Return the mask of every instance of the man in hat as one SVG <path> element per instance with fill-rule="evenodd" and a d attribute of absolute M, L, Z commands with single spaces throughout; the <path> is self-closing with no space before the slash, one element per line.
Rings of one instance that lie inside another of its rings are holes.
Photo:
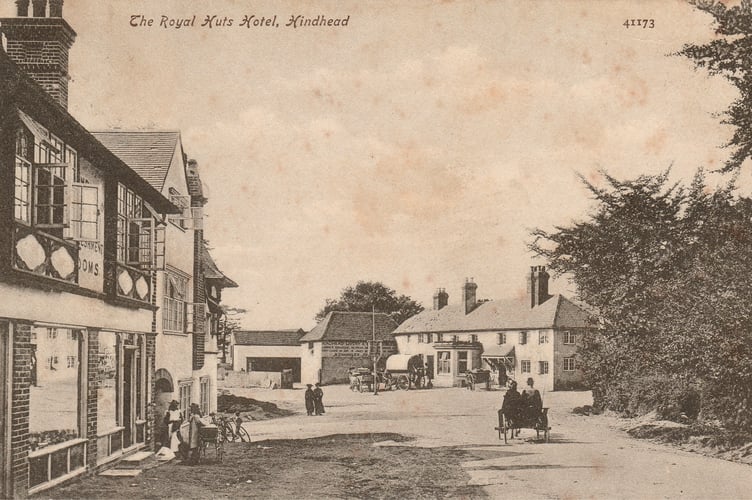
<path fill-rule="evenodd" d="M 312 389 L 312 384 L 307 384 L 307 389 L 305 393 L 305 404 L 308 416 L 313 415 L 314 409 L 314 393 Z"/>
<path fill-rule="evenodd" d="M 325 413 L 324 409 L 323 400 L 323 391 L 321 388 L 320 383 L 316 383 L 313 391 L 314 399 L 315 415 L 321 415 Z"/>

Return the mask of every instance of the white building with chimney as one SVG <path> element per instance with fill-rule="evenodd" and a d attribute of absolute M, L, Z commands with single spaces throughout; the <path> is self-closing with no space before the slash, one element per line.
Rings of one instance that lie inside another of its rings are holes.
<path fill-rule="evenodd" d="M 421 355 L 428 367 L 436 387 L 464 386 L 467 371 L 480 368 L 492 370 L 496 380 L 500 371 L 504 369 L 509 377 L 523 384 L 532 376 L 536 387 L 545 391 L 582 387 L 584 377 L 577 365 L 576 356 L 577 349 L 590 327 L 586 311 L 562 295 L 548 295 L 549 276 L 544 266 L 533 266 L 527 278 L 528 295 L 523 299 L 489 300 L 478 301 L 477 296 L 477 284 L 470 278 L 462 286 L 462 301 L 457 304 L 449 304 L 449 296 L 445 289 L 438 289 L 434 296 L 434 307 L 410 318 L 393 331 L 401 354 Z"/>

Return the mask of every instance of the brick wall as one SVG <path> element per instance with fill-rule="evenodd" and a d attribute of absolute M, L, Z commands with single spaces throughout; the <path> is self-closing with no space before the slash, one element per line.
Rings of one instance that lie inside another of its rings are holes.
<path fill-rule="evenodd" d="M 194 296 L 194 303 L 199 304 L 206 304 L 206 298 L 204 274 L 202 270 L 202 262 L 203 230 L 194 230 L 194 266 L 193 270 Z M 205 333 L 204 307 L 194 309 L 193 351 L 193 370 L 199 370 L 204 366 L 205 358 Z M 202 198 L 191 196 L 191 207 L 199 207 L 203 206 Z"/>
<path fill-rule="evenodd" d="M 367 342 L 347 341 L 324 341 L 322 347 L 321 374 L 321 383 L 326 384 L 349 383 L 348 368 L 359 367 L 371 367 L 373 362 L 369 353 Z M 397 342 L 383 342 L 383 349 L 382 364 L 388 356 L 397 353 Z"/>
<path fill-rule="evenodd" d="M 25 497 L 29 483 L 29 475 L 27 457 L 29 449 L 29 402 L 31 378 L 31 323 L 16 322 L 14 326 L 13 347 L 13 360 L 12 405 L 11 414 L 12 418 L 11 433 L 11 474 L 13 485 L 14 497 Z"/>
<path fill-rule="evenodd" d="M 149 396 L 147 400 L 146 415 L 146 429 L 145 440 L 147 447 L 153 447 L 155 443 L 154 437 L 156 428 L 155 401 L 155 370 L 156 334 L 151 334 L 146 336 L 146 342 L 145 346 L 147 365 L 147 389 Z"/>
<path fill-rule="evenodd" d="M 98 450 L 97 444 L 97 416 L 98 406 L 97 395 L 98 383 L 99 359 L 98 355 L 99 345 L 99 331 L 94 329 L 88 329 L 88 347 L 86 410 L 86 437 L 88 441 L 87 448 L 87 464 L 92 471 L 96 466 Z"/>
<path fill-rule="evenodd" d="M 27 73 L 44 88 L 47 93 L 63 106 L 67 108 L 68 96 L 68 82 L 69 50 L 75 38 L 75 33 L 65 20 L 58 18 L 32 18 L 16 17 L 2 19 L 2 30 L 7 38 L 7 54 Z"/>

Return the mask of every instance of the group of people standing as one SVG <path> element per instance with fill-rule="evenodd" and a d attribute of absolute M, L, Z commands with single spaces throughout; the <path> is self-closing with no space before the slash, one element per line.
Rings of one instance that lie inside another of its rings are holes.
<path fill-rule="evenodd" d="M 181 457 L 184 463 L 191 465 L 196 465 L 199 459 L 200 443 L 199 430 L 204 424 L 201 420 L 202 415 L 199 405 L 195 403 L 190 404 L 189 416 L 186 422 L 184 420 L 179 409 L 179 403 L 174 400 L 170 402 L 164 418 L 164 422 L 167 426 L 166 435 L 163 439 L 164 446 L 168 447 L 174 454 Z"/>
<path fill-rule="evenodd" d="M 315 389 L 312 390 L 313 384 L 306 384 L 307 388 L 305 394 L 305 403 L 307 414 L 308 416 L 317 415 L 321 415 L 325 413 L 323 402 L 323 391 L 321 388 L 320 383 L 315 383 Z"/>

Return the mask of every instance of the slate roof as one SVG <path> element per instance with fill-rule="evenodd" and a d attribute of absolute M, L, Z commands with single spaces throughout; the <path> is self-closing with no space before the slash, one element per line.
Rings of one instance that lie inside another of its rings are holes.
<path fill-rule="evenodd" d="M 180 143 L 180 133 L 176 131 L 126 131 L 115 130 L 91 132 L 96 138 L 156 189 L 162 191 L 166 177 L 176 151 Z"/>
<path fill-rule="evenodd" d="M 464 314 L 464 304 L 446 306 L 439 310 L 426 310 L 408 319 L 399 326 L 394 333 L 396 335 L 412 333 L 480 331 L 491 330 L 561 328 L 588 328 L 588 312 L 561 295 L 554 295 L 538 306 L 531 308 L 527 298 L 520 300 L 514 299 L 482 302 L 468 314 Z"/>
<path fill-rule="evenodd" d="M 202 256 L 201 261 L 202 267 L 202 271 L 204 275 L 204 279 L 215 280 L 219 282 L 218 285 L 223 288 L 237 288 L 238 284 L 224 274 L 220 270 L 211 256 L 206 245 L 202 245 Z"/>
<path fill-rule="evenodd" d="M 350 312 L 332 311 L 299 341 L 304 342 L 327 340 L 363 341 L 372 340 L 373 336 L 373 325 L 375 321 L 376 340 L 393 340 L 392 334 L 397 327 L 397 323 L 384 313 L 377 313 L 373 315 L 369 312 Z"/>
<path fill-rule="evenodd" d="M 256 330 L 238 331 L 234 332 L 234 344 L 248 346 L 300 346 L 300 340 L 306 333 L 301 329 L 293 330 Z"/>

